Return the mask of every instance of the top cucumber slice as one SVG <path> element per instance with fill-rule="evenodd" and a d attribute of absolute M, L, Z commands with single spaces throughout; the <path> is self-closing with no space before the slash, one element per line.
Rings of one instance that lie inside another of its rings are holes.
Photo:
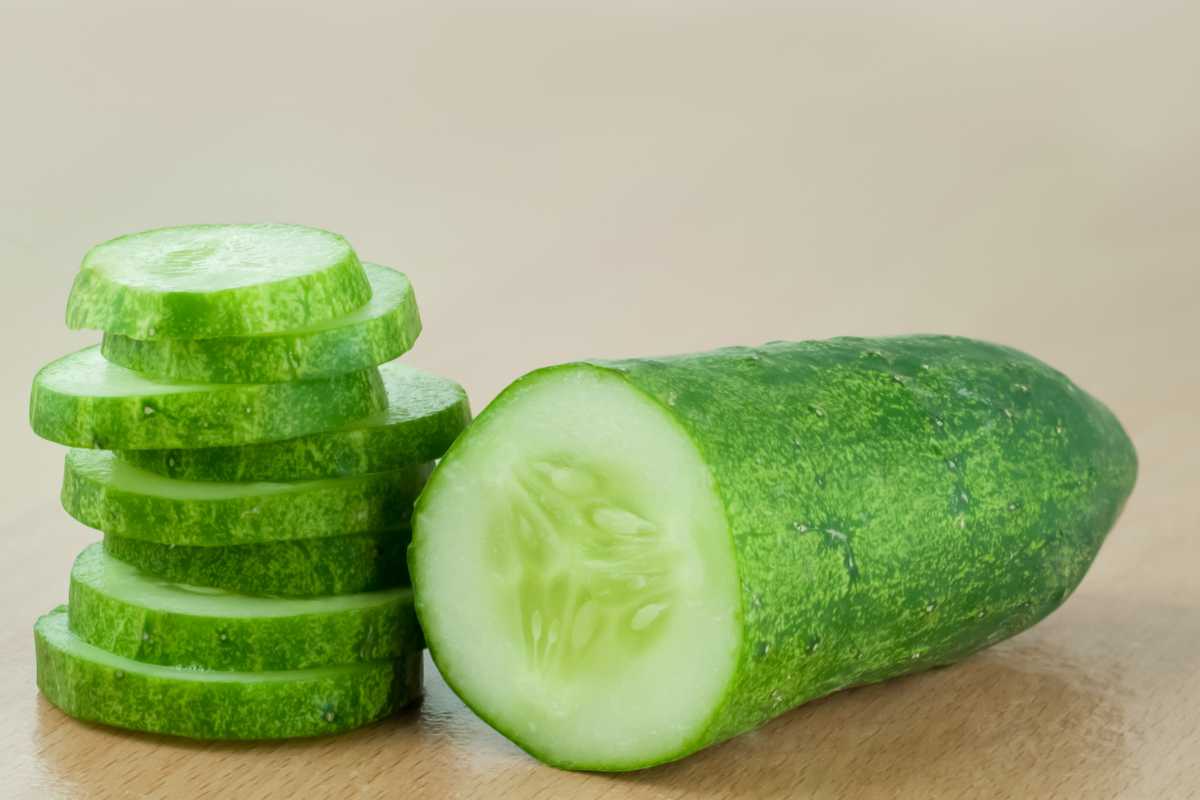
<path fill-rule="evenodd" d="M 667 358 L 572 364 L 534 372 L 504 391 L 451 447 L 417 501 L 409 559 L 418 615 L 439 672 L 469 706 L 519 745 L 550 764 L 577 769 L 630 770 L 679 758 L 830 692 L 952 662 L 1031 626 L 1059 606 L 1081 581 L 1134 486 L 1136 451 L 1113 413 L 1054 369 L 1016 350 L 960 338 L 923 336 L 774 344 Z"/>
<path fill-rule="evenodd" d="M 408 464 L 432 461 L 440 457 L 471 419 L 466 392 L 456 382 L 407 366 L 395 360 L 378 368 L 388 399 L 387 409 L 333 431 L 288 440 L 253 445 L 211 448 L 120 451 L 118 458 L 147 470 L 173 478 L 210 481 L 289 481 L 348 476 L 392 470 Z"/>
<path fill-rule="evenodd" d="M 253 225 L 202 225 L 157 229 L 120 237 L 93 247 L 85 256 L 68 300 L 67 323 L 70 328 L 93 328 L 141 339 L 243 336 L 294 329 L 343 316 L 364 305 L 371 298 L 371 288 L 356 254 L 345 239 L 328 231 L 296 225 L 257 224 Z"/>
<path fill-rule="evenodd" d="M 200 669 L 245 671 L 288 670 L 400 657 L 424 647 L 413 611 L 411 589 L 403 588 L 328 597 L 298 598 L 259 597 L 177 583 L 150 575 L 108 555 L 99 542 L 81 551 L 71 570 L 69 620 L 71 631 L 86 642 L 114 654 L 145 663 Z"/>
<path fill-rule="evenodd" d="M 373 292 L 369 303 L 347 315 L 292 330 L 248 336 L 201 339 L 137 339 L 117 333 L 105 333 L 102 346 L 104 356 L 111 361 L 144 374 L 169 380 L 214 383 L 260 383 L 300 380 L 371 367 L 392 360 L 409 350 L 420 332 L 421 324 L 412 285 L 403 273 L 373 264 L 364 265 Z"/>
<path fill-rule="evenodd" d="M 97 345 L 47 364 L 35 377 L 30 402 L 30 423 L 37 435 L 72 447 L 125 449 L 223 446 L 286 439 L 338 428 L 385 408 L 386 396 L 378 370 L 374 368 L 297 382 L 258 384 L 210 385 L 157 381 L 111 363 L 102 357 Z"/>

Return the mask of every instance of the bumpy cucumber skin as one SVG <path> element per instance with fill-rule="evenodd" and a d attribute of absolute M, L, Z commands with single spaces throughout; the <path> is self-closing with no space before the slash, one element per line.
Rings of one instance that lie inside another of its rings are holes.
<path fill-rule="evenodd" d="M 412 503 L 427 479 L 431 465 L 415 465 L 383 473 L 290 484 L 289 491 L 228 497 L 215 500 L 179 499 L 118 488 L 107 480 L 106 463 L 116 458 L 109 452 L 73 450 L 67 454 L 61 498 L 64 509 L 79 522 L 110 534 L 175 545 L 236 545 L 388 530 L 409 524 Z"/>
<path fill-rule="evenodd" d="M 98 542 L 81 552 L 72 571 L 69 594 L 69 627 L 83 641 L 118 655 L 145 663 L 200 669 L 247 672 L 297 669 L 396 658 L 424 645 L 413 611 L 411 590 L 396 590 L 386 604 L 350 610 L 261 617 L 239 616 L 217 617 L 172 612 L 133 603 L 104 592 L 90 580 L 86 562 L 94 563 L 102 547 Z"/>
<path fill-rule="evenodd" d="M 1138 469 L 1134 447 L 1113 413 L 1058 371 L 1018 350 L 963 338 L 930 335 L 770 344 L 664 358 L 588 362 L 541 369 L 517 381 L 492 404 L 497 408 L 529 384 L 573 369 L 605 369 L 658 403 L 688 435 L 712 473 L 727 519 L 741 587 L 741 639 L 733 677 L 702 730 L 675 753 L 638 763 L 568 762 L 524 742 L 522 732 L 495 725 L 485 708 L 471 708 L 535 758 L 568 769 L 629 771 L 671 761 L 760 725 L 789 709 L 831 692 L 959 661 L 967 655 L 1025 630 L 1055 610 L 1080 583 L 1132 490 Z M 419 619 L 423 618 L 418 524 L 409 556 Z M 427 644 L 447 683 L 457 690 L 454 665 L 438 661 L 438 630 L 424 625 Z M 444 461 L 470 444 L 470 431 L 451 448 Z M 437 493 L 436 470 L 422 497 Z"/>
<path fill-rule="evenodd" d="M 397 305 L 388 313 L 354 325 L 328 327 L 301 333 L 287 332 L 255 336 L 202 339 L 168 339 L 144 340 L 113 333 L 104 334 L 101 352 L 111 361 L 144 374 L 169 380 L 224 384 L 235 383 L 265 383 L 302 380 L 371 367 L 395 359 L 410 349 L 420 333 L 421 323 L 414 293 L 406 275 L 367 263 L 368 274 L 373 277 L 380 270 L 396 276 L 390 279 L 401 284 Z"/>
<path fill-rule="evenodd" d="M 140 731 L 211 740 L 257 740 L 307 737 L 345 732 L 387 716 L 420 695 L 422 661 L 420 650 L 407 653 L 403 658 L 338 666 L 311 676 L 297 674 L 293 680 L 274 682 L 180 680 L 142 673 L 133 661 L 128 671 L 79 657 L 56 644 L 66 626 L 66 608 L 61 606 L 35 623 L 35 643 L 38 687 L 50 702 L 75 719 Z"/>
<path fill-rule="evenodd" d="M 103 545 L 110 555 L 165 580 L 256 595 L 303 597 L 373 591 L 409 585 L 406 552 L 412 534 L 406 529 L 372 534 L 358 534 L 222 547 L 175 546 L 106 534 Z"/>
<path fill-rule="evenodd" d="M 106 449 L 184 448 L 238 445 L 295 438 L 342 427 L 352 421 L 384 410 L 387 396 L 376 368 L 299 382 L 260 384 L 214 385 L 193 391 L 107 396 L 87 396 L 62 393 L 49 388 L 40 380 L 41 372 L 34 380 L 30 402 L 30 425 L 39 436 L 67 446 Z"/>
<path fill-rule="evenodd" d="M 118 458 L 158 474 L 178 479 L 216 481 L 287 481 L 348 476 L 395 469 L 403 465 L 439 459 L 470 421 L 470 409 L 466 393 L 457 382 L 393 362 L 379 368 L 388 398 L 388 409 L 333 431 L 289 440 L 237 447 L 120 451 Z"/>
<path fill-rule="evenodd" d="M 195 339 L 251 335 L 285 331 L 333 319 L 355 310 L 369 301 L 372 290 L 357 255 L 341 236 L 328 233 L 345 244 L 343 256 L 323 270 L 285 280 L 210 292 L 144 290 L 115 282 L 89 266 L 90 252 L 85 258 L 69 296 L 66 317 L 67 327 L 74 329 L 96 329 L 140 339 L 172 338 Z M 154 235 L 153 230 L 118 238 Z M 250 228 L 269 228 L 278 226 L 256 225 Z M 192 226 L 198 228 L 223 226 Z"/>

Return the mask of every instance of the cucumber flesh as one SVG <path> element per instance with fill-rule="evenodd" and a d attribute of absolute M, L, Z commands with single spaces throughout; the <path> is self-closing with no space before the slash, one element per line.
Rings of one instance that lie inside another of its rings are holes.
<path fill-rule="evenodd" d="M 329 432 L 277 442 L 217 448 L 120 451 L 117 455 L 123 460 L 156 473 L 179 479 L 221 481 L 289 481 L 354 475 L 395 469 L 404 465 L 432 461 L 440 457 L 471 419 L 467 394 L 457 382 L 392 361 L 378 368 L 387 397 L 387 409 Z"/>
<path fill-rule="evenodd" d="M 167 478 L 122 462 L 109 452 L 75 449 L 67 454 L 62 495 L 63 508 L 81 523 L 108 533 L 167 544 L 188 545 L 233 545 L 388 530 L 408 525 L 413 501 L 422 488 L 432 465 L 426 464 L 353 477 L 284 483 L 256 482 L 251 483 L 186 481 Z"/>
<path fill-rule="evenodd" d="M 108 555 L 99 542 L 79 553 L 71 572 L 69 618 L 71 631 L 87 643 L 140 662 L 197 669 L 247 671 L 288 670 L 400 657 L 423 644 L 413 611 L 411 589 L 399 588 L 383 591 L 301 599 L 258 597 L 176 583 L 145 573 Z"/>
<path fill-rule="evenodd" d="M 374 591 L 407 585 L 409 581 L 405 556 L 411 533 L 404 529 L 370 534 L 355 534 L 230 546 L 195 546 L 163 544 L 121 536 L 105 535 L 104 547 L 112 556 L 165 580 L 250 594 L 286 597 L 304 597 Z"/>
<path fill-rule="evenodd" d="M 364 265 L 372 290 L 370 302 L 346 315 L 294 330 L 253 336 L 203 339 L 137 339 L 109 332 L 103 338 L 102 353 L 112 362 L 155 378 L 206 383 L 263 383 L 301 380 L 366 368 L 391 361 L 410 349 L 420 332 L 421 324 L 413 289 L 405 274 L 373 264 Z"/>
<path fill-rule="evenodd" d="M 242 672 L 198 670 L 143 663 L 114 654 L 83 641 L 69 630 L 67 608 L 61 607 L 40 618 L 34 626 L 38 687 L 49 701 L 73 718 L 134 730 L 204 739 L 272 739 L 313 736 L 347 731 L 386 716 L 419 695 L 421 682 L 421 652 L 415 649 L 400 658 L 286 671 Z"/>
<path fill-rule="evenodd" d="M 654 402 L 601 371 L 584 369 L 524 384 L 517 402 L 493 405 L 438 468 L 415 514 L 416 534 L 410 555 L 419 616 L 441 673 L 465 701 L 489 723 L 537 755 L 557 764 L 624 763 L 676 752 L 702 727 L 734 670 L 739 644 L 739 596 L 736 569 L 723 513 L 708 470 L 681 429 Z"/>
<path fill-rule="evenodd" d="M 48 364 L 35 377 L 30 402 L 30 422 L 36 434 L 67 446 L 126 449 L 227 446 L 281 440 L 336 429 L 386 408 L 386 394 L 378 370 L 374 368 L 303 381 L 283 383 L 211 385 L 157 381 L 106 361 L 96 345 Z"/>
<path fill-rule="evenodd" d="M 170 338 L 194 339 L 261 334 L 288 330 L 340 317 L 366 304 L 372 290 L 356 254 L 343 237 L 326 231 L 295 225 L 203 225 L 159 229 L 128 235 L 97 245 L 86 254 L 68 300 L 67 323 L 70 328 L 93 328 L 141 339 Z"/>

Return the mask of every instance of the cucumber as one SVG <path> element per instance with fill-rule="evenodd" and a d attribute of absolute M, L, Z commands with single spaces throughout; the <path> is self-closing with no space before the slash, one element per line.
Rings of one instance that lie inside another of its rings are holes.
<path fill-rule="evenodd" d="M 362 474 L 393 469 L 403 465 L 431 461 L 440 457 L 470 420 L 469 404 L 463 388 L 455 382 L 392 361 L 379 369 L 388 400 L 387 409 L 333 431 L 284 441 L 237 447 L 120 451 L 118 458 L 162 475 L 191 480 L 246 481 L 288 481 Z"/>
<path fill-rule="evenodd" d="M 631 770 L 669 761 L 762 724 L 796 705 L 840 689 L 953 662 L 1033 625 L 1062 603 L 1083 577 L 1136 481 L 1136 452 L 1113 414 L 1059 372 L 1016 350 L 961 338 L 918 336 L 773 344 L 667 358 L 570 364 L 531 373 L 507 389 L 450 448 L 417 503 L 409 559 L 418 612 L 432 656 L 449 685 L 482 717 L 528 752 L 555 766 L 592 770 Z"/>
<path fill-rule="evenodd" d="M 202 225 L 157 229 L 120 237 L 93 247 L 85 256 L 68 300 L 67 323 L 71 329 L 92 328 L 142 339 L 171 338 L 196 339 L 252 335 L 291 330 L 340 317 L 368 303 L 372 290 L 356 254 L 343 237 L 323 230 L 295 225 L 258 224 L 254 225 Z"/>
<path fill-rule="evenodd" d="M 196 669 L 255 672 L 298 669 L 401 657 L 423 644 L 412 608 L 412 589 L 398 588 L 384 591 L 301 599 L 256 597 L 170 582 L 143 572 L 106 554 L 99 542 L 81 551 L 72 568 L 70 582 L 69 625 L 73 634 L 89 644 L 139 662 Z"/>
<path fill-rule="evenodd" d="M 206 739 L 273 739 L 311 736 L 344 732 L 384 717 L 419 695 L 421 682 L 421 650 L 410 651 L 401 658 L 285 671 L 247 672 L 209 671 L 148 664 L 122 657 L 84 642 L 70 631 L 65 607 L 60 607 L 35 622 L 35 640 L 38 687 L 49 701 L 73 718 L 133 730 Z"/>
<path fill-rule="evenodd" d="M 286 439 L 333 429 L 386 408 L 386 395 L 377 369 L 373 368 L 298 382 L 259 384 L 206 385 L 154 381 L 104 359 L 96 345 L 50 363 L 35 376 L 30 403 L 30 423 L 37 435 L 67 446 L 128 449 L 225 446 Z"/>
<path fill-rule="evenodd" d="M 263 383 L 301 380 L 371 367 L 392 360 L 410 349 L 420 331 L 421 324 L 411 284 L 405 274 L 373 264 L 364 265 L 372 290 L 370 302 L 347 315 L 294 330 L 249 336 L 202 339 L 137 339 L 110 332 L 103 337 L 102 352 L 106 359 L 149 376 L 169 380 L 208 383 Z"/>
<path fill-rule="evenodd" d="M 412 502 L 421 490 L 432 466 L 428 464 L 412 465 L 396 470 L 353 477 L 286 483 L 244 483 L 183 481 L 166 478 L 117 460 L 111 452 L 75 449 L 68 452 L 61 498 L 64 509 L 81 523 L 111 534 L 167 544 L 186 545 L 235 545 L 388 530 L 409 523 Z"/>
<path fill-rule="evenodd" d="M 368 534 L 357 534 L 232 546 L 177 546 L 112 535 L 105 535 L 104 547 L 112 556 L 165 580 L 256 595 L 302 597 L 372 591 L 405 585 L 409 583 L 405 554 L 411 535 L 408 529 Z"/>

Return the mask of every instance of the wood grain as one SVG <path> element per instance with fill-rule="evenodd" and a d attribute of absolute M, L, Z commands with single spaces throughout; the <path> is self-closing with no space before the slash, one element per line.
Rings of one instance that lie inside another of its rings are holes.
<path fill-rule="evenodd" d="M 0 96 L 5 98 L 0 171 L 0 691 L 0 798 L 684 798 L 1200 798 L 1200 161 L 1197 157 L 1200 4 L 1172 0 L 963 4 L 648 3 L 576 14 L 517 4 L 498 12 L 456 3 L 326 3 L 307 14 L 208 3 L 173 9 L 123 1 L 0 9 Z M 95 537 L 56 508 L 62 450 L 29 434 L 24 405 L 35 368 L 96 338 L 64 330 L 61 310 L 83 250 L 118 233 L 160 225 L 233 220 L 300 221 L 345 232 L 363 256 L 410 272 L 426 326 L 411 362 L 463 380 L 477 409 L 520 372 L 565 359 L 682 352 L 771 340 L 931 331 L 998 340 L 1042 357 L 1110 404 L 1129 429 L 1142 461 L 1138 488 L 1086 581 L 1064 607 L 1032 630 L 953 667 L 834 695 L 679 763 L 625 776 L 566 774 L 533 762 L 471 715 L 429 668 L 425 702 L 394 719 L 339 738 L 276 744 L 208 744 L 124 733 L 70 721 L 39 696 L 34 685 L 31 622 L 65 597 L 72 557 Z"/>

